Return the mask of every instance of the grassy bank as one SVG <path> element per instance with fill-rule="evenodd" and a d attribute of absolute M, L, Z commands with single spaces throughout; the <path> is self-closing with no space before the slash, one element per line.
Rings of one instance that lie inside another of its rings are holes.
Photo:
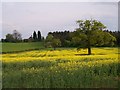
<path fill-rule="evenodd" d="M 6 53 L 9 52 L 7 53 L 12 52 L 25 51 L 30 50 L 43 48 L 44 47 L 43 42 L 33 42 L 29 43 L 2 43 L 2 53 Z"/>

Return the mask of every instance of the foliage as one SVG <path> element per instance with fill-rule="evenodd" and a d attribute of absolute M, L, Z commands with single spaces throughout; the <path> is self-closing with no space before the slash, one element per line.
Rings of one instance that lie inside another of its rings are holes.
<path fill-rule="evenodd" d="M 114 46 L 118 44 L 119 44 L 119 32 L 115 31 L 116 32 L 112 31 L 107 31 L 104 29 L 106 28 L 101 22 L 94 20 L 96 21 L 92 20 L 95 22 L 98 22 L 94 24 L 99 26 L 99 28 L 98 28 L 95 26 L 93 26 L 90 37 L 93 39 L 90 39 L 91 43 L 91 46 L 98 47 L 103 46 L 101 47 L 111 46 L 109 47 Z M 78 27 L 77 30 L 72 32 L 68 31 L 59 31 L 49 32 L 48 35 L 50 34 L 55 38 L 60 39 L 61 43 L 61 47 L 78 47 L 82 48 L 83 47 L 87 47 L 87 42 L 86 44 L 88 37 L 87 39 L 87 35 L 82 31 L 84 30 L 80 30 Z M 100 28 L 103 26 L 104 28 Z M 80 22 L 79 20 L 78 22 Z"/>
<path fill-rule="evenodd" d="M 104 37 L 103 38 L 105 47 L 106 46 L 113 46 L 115 41 L 116 41 L 116 38 L 112 35 L 110 33 L 104 32 Z"/>
<path fill-rule="evenodd" d="M 16 29 L 15 31 L 14 29 L 13 34 L 8 34 L 6 35 L 6 39 L 2 39 L 2 42 L 21 42 L 22 40 L 22 36 Z"/>
<path fill-rule="evenodd" d="M 41 38 L 41 33 L 42 32 L 38 31 L 38 41 L 41 41 L 42 36 Z"/>
<path fill-rule="evenodd" d="M 45 43 L 45 47 L 52 47 L 52 43 L 53 37 L 51 34 L 47 34 L 49 35 L 46 37 Z"/>
<path fill-rule="evenodd" d="M 44 37 L 42 35 L 41 37 L 41 32 L 39 31 L 38 30 L 37 34 L 35 30 L 33 33 L 33 37 L 32 35 L 27 39 L 23 39 L 23 42 L 43 42 L 44 41 Z"/>
<path fill-rule="evenodd" d="M 15 41 L 16 40 L 22 40 L 22 36 L 17 30 L 13 30 L 13 34 L 12 35 Z"/>
<path fill-rule="evenodd" d="M 103 32 L 107 32 L 114 36 L 116 39 L 115 45 L 118 46 L 120 46 L 120 31 L 110 31 L 106 30 Z"/>
<path fill-rule="evenodd" d="M 35 30 L 33 33 L 33 40 L 36 41 L 37 41 L 37 35 Z"/>
<path fill-rule="evenodd" d="M 77 35 L 78 33 L 77 37 L 79 37 L 81 41 L 81 42 L 79 41 L 82 46 L 83 44 L 83 47 L 88 48 L 88 53 L 90 56 L 91 52 L 91 46 L 92 46 L 99 45 L 97 46 L 106 45 L 112 45 L 112 46 L 114 45 L 114 41 L 116 41 L 115 37 L 110 34 L 111 33 L 104 32 L 102 31 L 106 29 L 106 26 L 99 21 L 95 20 L 88 20 L 82 21 L 84 20 L 78 20 L 77 23 L 79 24 L 79 28 L 76 29 Z"/>
<path fill-rule="evenodd" d="M 6 37 L 6 42 L 14 42 L 14 39 L 12 34 L 7 34 Z"/>
<path fill-rule="evenodd" d="M 61 41 L 59 39 L 55 39 L 55 37 L 52 42 L 52 46 L 55 50 L 55 48 L 61 46 Z"/>
<path fill-rule="evenodd" d="M 76 48 L 70 48 L 66 49 L 62 48 L 63 49 L 58 49 L 53 51 L 45 50 L 39 50 L 26 52 L 11 54 L 2 54 L 2 71 L 3 69 L 2 75 L 3 79 L 2 80 L 2 84 L 3 88 L 30 88 L 102 88 L 117 88 L 118 86 L 119 74 L 118 70 L 118 66 L 120 63 L 118 63 L 118 48 L 93 48 L 93 51 L 94 55 L 83 55 L 88 51 L 86 50 L 81 50 L 80 52 L 76 52 Z"/>
<path fill-rule="evenodd" d="M 64 47 L 69 47 L 69 44 L 66 43 L 67 40 L 69 42 L 71 40 L 70 33 L 72 32 L 68 31 L 64 30 L 66 31 L 61 31 L 49 32 L 48 35 L 50 34 L 55 38 L 60 40 L 61 42 L 61 46 Z M 67 44 L 67 45 L 66 46 L 66 44 Z"/>
<path fill-rule="evenodd" d="M 48 36 L 46 38 L 45 43 L 45 47 L 53 47 L 55 49 L 57 47 L 61 46 L 61 42 L 60 39 L 58 39 L 54 38 L 52 34 L 48 34 Z"/>

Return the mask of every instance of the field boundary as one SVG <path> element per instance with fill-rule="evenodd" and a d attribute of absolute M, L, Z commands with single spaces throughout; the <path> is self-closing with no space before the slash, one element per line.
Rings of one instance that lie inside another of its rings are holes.
<path fill-rule="evenodd" d="M 0 54 L 9 54 L 18 53 L 30 51 L 38 50 L 45 49 L 43 48 L 36 48 L 34 49 L 30 49 L 18 51 L 14 51 L 4 52 L 0 52 Z"/>

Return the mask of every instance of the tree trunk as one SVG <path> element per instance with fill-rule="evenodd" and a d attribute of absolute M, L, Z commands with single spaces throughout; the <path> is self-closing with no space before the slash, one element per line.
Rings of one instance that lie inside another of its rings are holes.
<path fill-rule="evenodd" d="M 91 47 L 88 47 L 88 55 L 91 55 Z"/>
<path fill-rule="evenodd" d="M 54 50 L 56 50 L 56 47 L 54 47 Z"/>
<path fill-rule="evenodd" d="M 90 33 L 88 36 L 88 55 L 91 55 L 91 46 L 90 37 Z"/>

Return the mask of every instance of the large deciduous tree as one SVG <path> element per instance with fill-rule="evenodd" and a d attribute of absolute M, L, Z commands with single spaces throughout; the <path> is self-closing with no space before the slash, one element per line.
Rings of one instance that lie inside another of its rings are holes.
<path fill-rule="evenodd" d="M 106 26 L 99 21 L 95 20 L 91 20 L 93 19 L 89 20 L 78 20 L 77 23 L 79 24 L 79 28 L 76 29 L 74 36 L 76 36 L 80 38 L 81 39 L 73 38 L 74 39 L 80 40 L 79 41 L 82 47 L 87 48 L 88 48 L 88 55 L 91 55 L 91 46 L 96 46 L 109 45 L 113 45 L 115 40 L 116 40 L 115 37 L 110 34 L 111 33 L 104 32 L 104 29 L 106 29 Z"/>
<path fill-rule="evenodd" d="M 22 36 L 16 29 L 15 31 L 14 29 L 13 34 L 7 34 L 6 37 L 5 41 L 8 42 L 21 42 L 22 40 Z"/>
<path fill-rule="evenodd" d="M 13 42 L 14 40 L 13 35 L 11 34 L 7 34 L 6 37 L 6 42 Z"/>
<path fill-rule="evenodd" d="M 22 35 L 16 30 L 14 30 L 12 36 L 13 34 L 13 38 L 17 41 L 22 40 Z"/>

